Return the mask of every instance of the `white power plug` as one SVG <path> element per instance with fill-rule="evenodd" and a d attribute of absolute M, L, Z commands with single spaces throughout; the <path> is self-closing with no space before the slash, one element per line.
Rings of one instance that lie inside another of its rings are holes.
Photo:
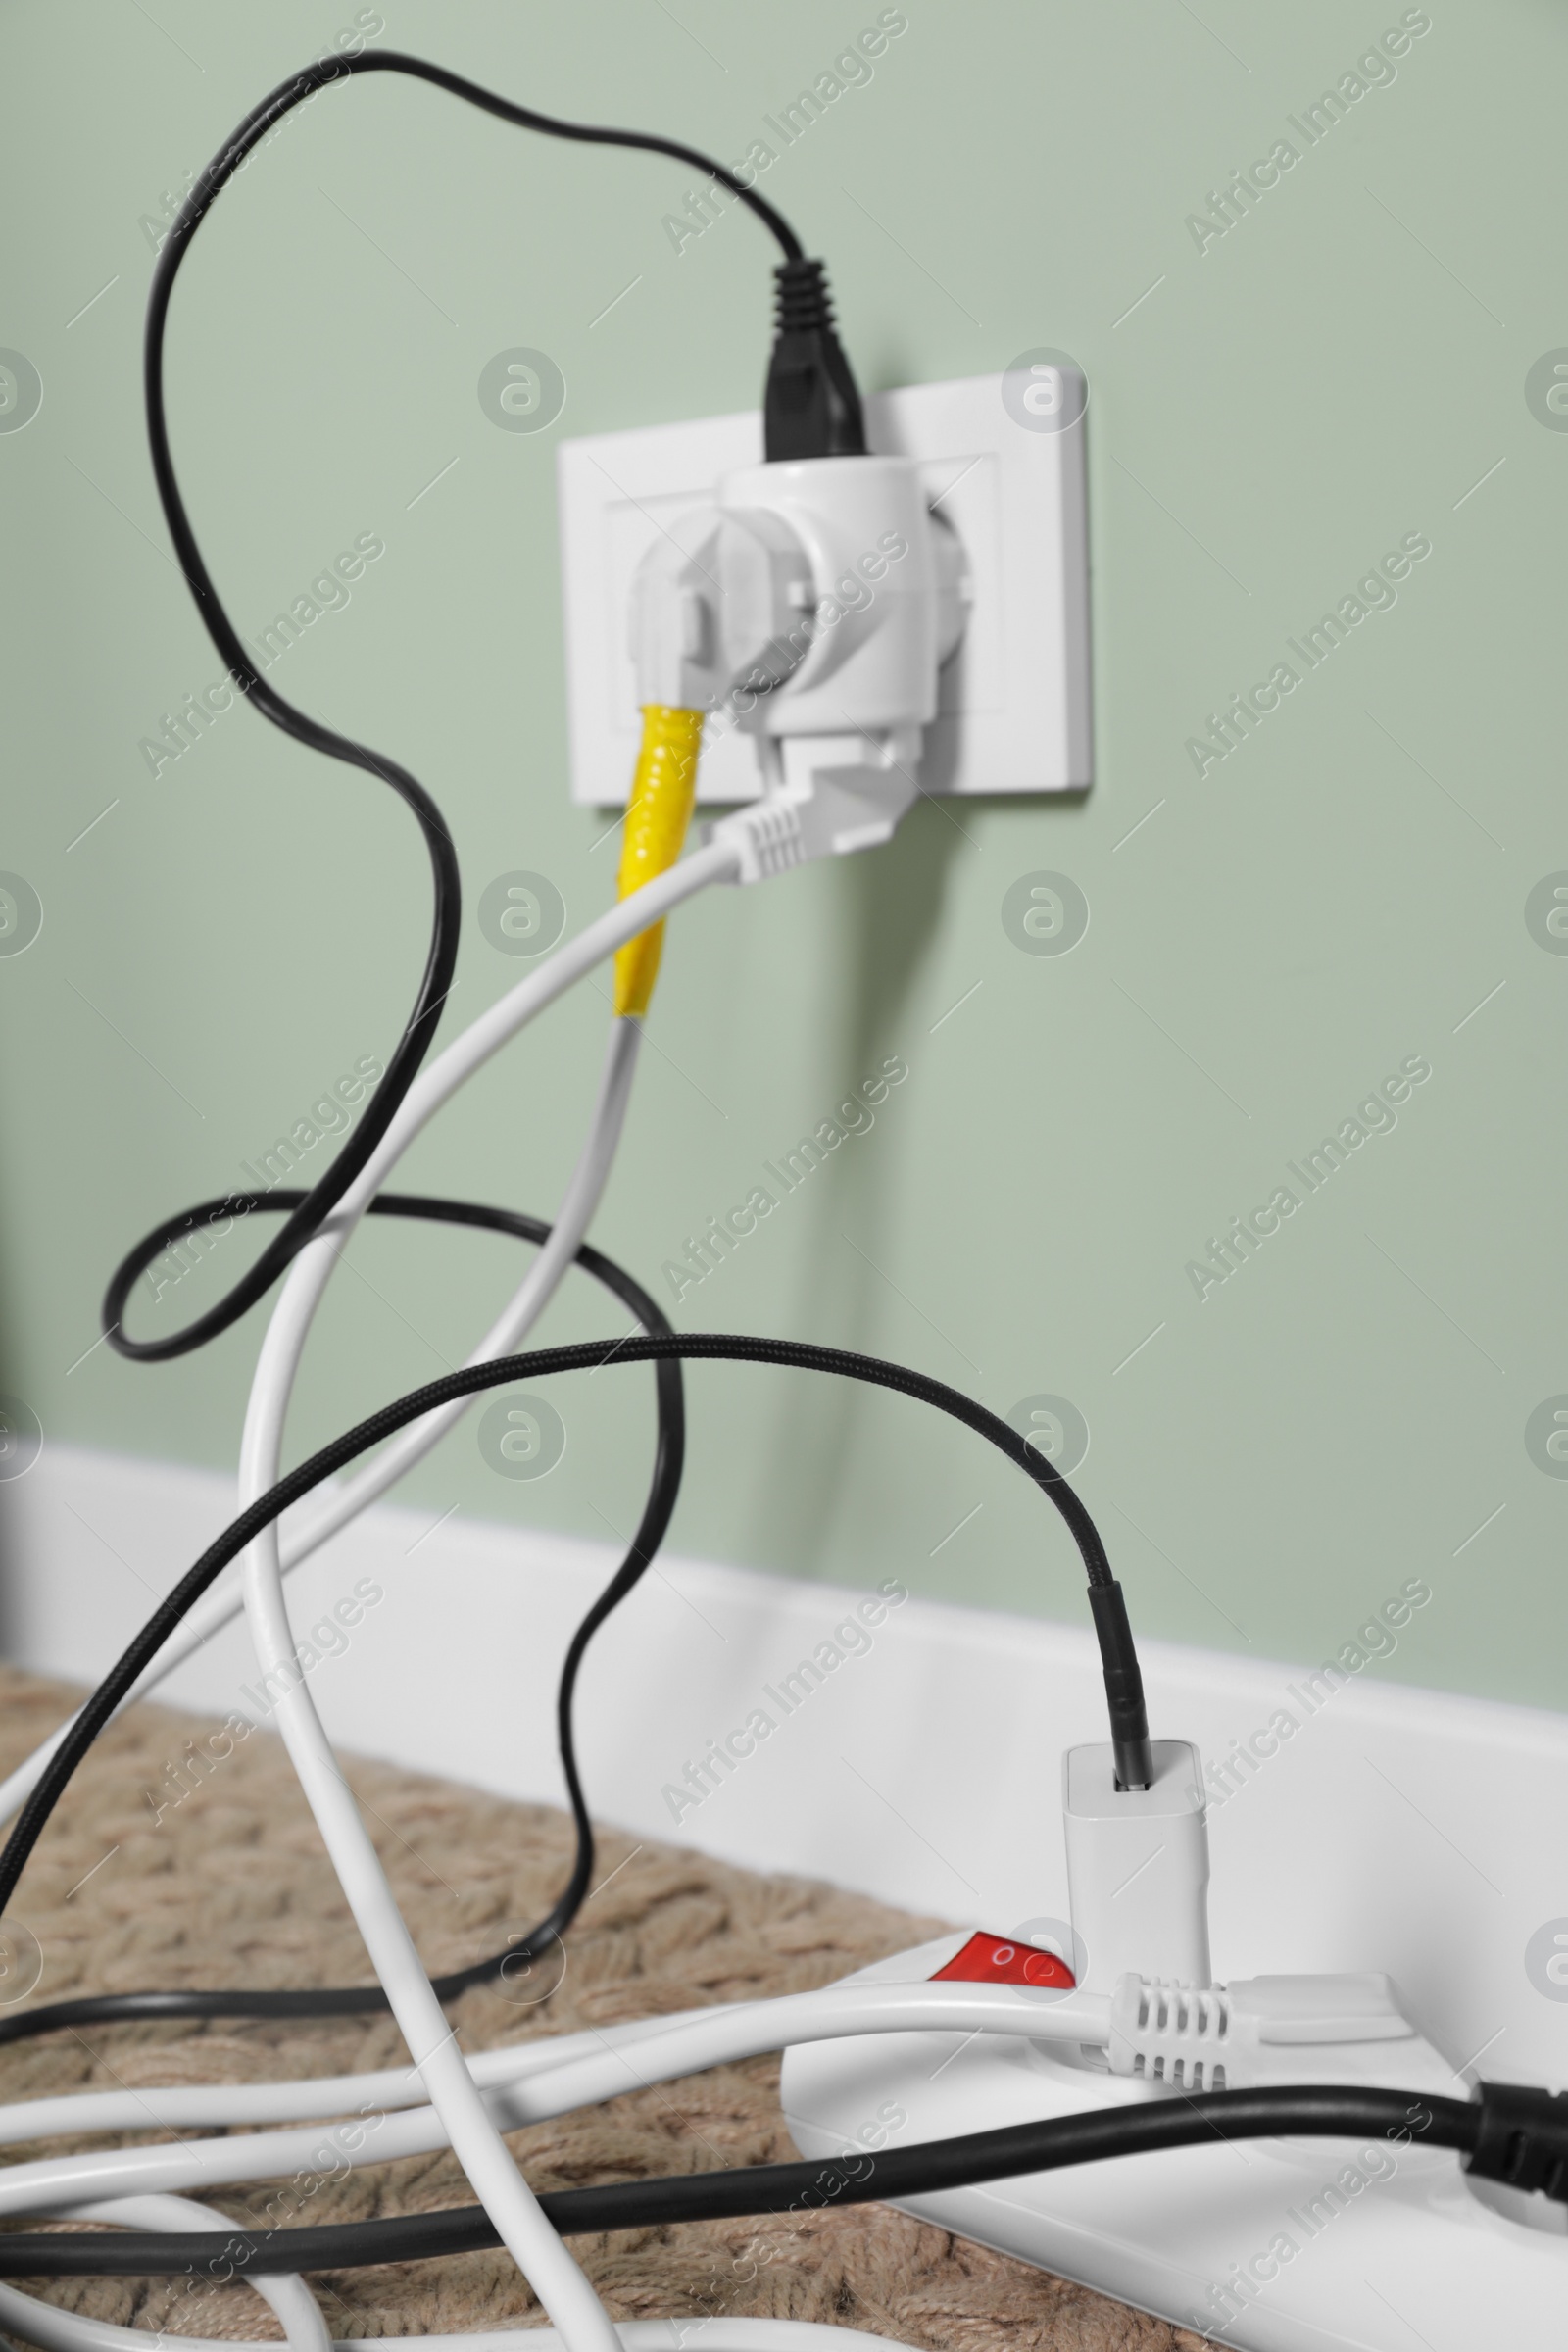
<path fill-rule="evenodd" d="M 968 579 L 961 544 L 929 508 L 914 461 L 893 457 L 835 458 L 748 466 L 722 477 L 713 506 L 689 511 L 649 548 L 634 578 L 630 618 L 640 701 L 703 709 L 757 741 L 763 799 L 712 829 L 741 849 L 741 880 L 752 881 L 819 856 L 842 854 L 887 840 L 916 794 L 922 730 L 936 714 L 939 670 L 961 637 Z"/>
<path fill-rule="evenodd" d="M 1338 2084 L 1367 2082 L 1453 2096 L 1455 2074 L 1403 2015 L 1393 1981 L 1382 1975 L 1270 1975 L 1203 1988 L 1160 1983 L 1129 1973 L 1119 1980 L 1110 2005 L 1109 2072 L 1189 2092 L 1318 2082 Z"/>
<path fill-rule="evenodd" d="M 630 650 L 636 666 L 638 704 L 717 712 L 742 679 L 751 680 L 754 695 L 783 681 L 806 649 L 790 642 L 790 623 L 815 602 L 808 555 L 787 520 L 765 509 L 731 507 L 698 507 L 679 516 L 651 544 L 633 578 L 628 617 Z"/>

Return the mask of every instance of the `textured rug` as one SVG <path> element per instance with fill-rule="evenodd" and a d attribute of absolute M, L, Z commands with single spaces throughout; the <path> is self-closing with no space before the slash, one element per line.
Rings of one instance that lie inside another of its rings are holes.
<path fill-rule="evenodd" d="M 35 1997 L 163 1987 L 275 1986 L 367 1982 L 368 1960 L 277 1739 L 256 1730 L 220 1762 L 200 1761 L 216 1723 L 144 1704 L 112 1728 L 82 1771 L 28 1866 L 13 1912 L 39 1939 L 45 1966 Z M 877 2205 L 845 2211 L 574 2238 L 573 2249 L 615 2318 L 784 2315 L 831 2321 L 940 2352 L 1196 2352 L 1200 2339 Z M 453 2011 L 468 2050 L 716 2002 L 816 1988 L 943 1927 L 811 1882 L 754 1874 L 606 1828 L 600 1838 L 597 1887 L 568 1937 L 565 1961 L 528 2002 L 476 1987 Z M 371 1763 L 350 1761 L 348 1775 L 428 1967 L 447 1972 L 495 1949 L 545 1911 L 570 1861 L 568 1817 Z M 385 2017 L 288 2024 L 139 2025 L 56 2034 L 0 2051 L 0 2100 L 70 2089 L 292 2078 L 394 2066 L 406 2057 L 396 2027 Z M 536 2189 L 794 2158 L 777 2103 L 778 2063 L 760 2058 L 516 2132 L 511 2142 Z M 539 2324 L 543 2316 L 507 2256 L 499 2252 L 314 2277 L 331 2333 L 340 2338 Z M 26 2283 L 54 2301 L 98 2318 L 197 2336 L 277 2338 L 272 2313 L 246 2287 L 91 2280 Z M 277 2183 L 228 2195 L 223 2210 L 249 2227 L 346 2220 L 473 2201 L 459 2167 L 443 2155 L 387 2163 L 321 2185 L 289 2213 L 267 2212 Z M 69 1688 L 0 1668 L 0 1771 L 12 1770 L 80 1695 Z"/>

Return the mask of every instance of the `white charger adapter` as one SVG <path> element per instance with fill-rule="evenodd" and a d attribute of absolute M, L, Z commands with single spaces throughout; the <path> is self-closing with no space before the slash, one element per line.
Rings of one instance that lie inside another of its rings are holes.
<path fill-rule="evenodd" d="M 1111 1744 L 1098 1743 L 1069 1748 L 1062 1757 L 1063 1822 L 1075 1961 L 1082 1988 L 1110 1995 L 1124 1974 L 1200 1988 L 1212 1984 L 1206 1905 L 1209 1866 L 1202 1776 L 1197 1748 L 1185 1740 L 1154 1740 L 1152 1785 L 1141 1790 L 1117 1788 Z"/>

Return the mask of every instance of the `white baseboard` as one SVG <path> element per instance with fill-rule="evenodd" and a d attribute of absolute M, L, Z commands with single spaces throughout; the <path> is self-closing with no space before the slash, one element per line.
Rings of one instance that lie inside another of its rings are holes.
<path fill-rule="evenodd" d="M 580 1750 L 591 1802 L 600 1817 L 757 1868 L 821 1877 L 911 1909 L 1008 1932 L 1067 1910 L 1059 1816 L 1060 1749 L 1105 1736 L 1093 1642 L 1085 1629 L 906 1598 L 833 1645 L 846 1653 L 785 1713 L 786 1677 L 853 1619 L 863 1593 L 664 1557 L 599 1636 L 581 1679 Z M 1359 1671 L 1308 1716 L 1302 1670 L 1148 1642 L 1142 1649 L 1153 1729 L 1224 1758 L 1286 1708 L 1299 1724 L 1211 1814 L 1213 1951 L 1217 1973 L 1378 1968 L 1394 1975 L 1428 2034 L 1459 2064 L 1484 2049 L 1487 2072 L 1554 2084 L 1568 2082 L 1568 2010 L 1525 1969 L 1529 1939 L 1553 1921 L 1568 1934 L 1568 1722 L 1540 1712 L 1398 1687 Z M 380 1506 L 290 1580 L 295 1625 L 304 1635 L 364 1578 L 382 1592 L 311 1682 L 329 1731 L 345 1747 L 527 1799 L 562 1800 L 552 1729 L 555 1677 L 570 1631 L 616 1562 L 606 1546 Z M 30 1669 L 88 1681 L 105 1669 L 152 1605 L 233 1512 L 232 1483 L 208 1473 L 57 1446 L 5 1494 L 9 1655 Z M 163 1695 L 190 1708 L 259 1714 L 243 1628 L 234 1626 L 169 1681 Z M 773 1728 L 700 1802 L 672 1803 L 686 1766 L 760 1707 Z"/>

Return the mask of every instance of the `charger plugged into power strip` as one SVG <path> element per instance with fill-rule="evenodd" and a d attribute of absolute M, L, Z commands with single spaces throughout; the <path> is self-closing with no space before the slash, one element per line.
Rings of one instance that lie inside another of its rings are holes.
<path fill-rule="evenodd" d="M 1429 2140 L 1435 2110 L 1475 2083 L 1424 2035 L 1386 1975 L 1278 1975 L 1214 1985 L 1208 1964 L 1208 1851 L 1199 1755 L 1187 1742 L 1154 1740 L 1155 1781 L 1146 1791 L 1117 1788 L 1109 1746 L 1075 1747 L 1063 1757 L 1063 1825 L 1072 1919 L 1058 1948 L 987 1935 L 950 1935 L 860 1971 L 848 1984 L 891 1987 L 952 1978 L 1011 1984 L 1045 2020 L 1064 1999 L 1109 1994 L 1109 2028 L 1102 2043 L 988 2031 L 889 2034 L 789 2049 L 780 2093 L 792 2135 L 806 2155 L 842 2158 L 882 2139 L 893 2114 L 901 2136 L 923 2142 L 1126 2108 L 1188 2105 L 1202 2094 L 1319 2084 L 1396 2093 L 1395 2110 L 1383 2128 L 1341 2142 L 1286 2135 L 1232 2143 L 1216 2117 L 1212 2142 L 1122 2156 L 1075 2169 L 1040 2170 L 898 2201 L 919 2217 L 1249 2352 L 1323 2352 L 1330 2345 L 1395 2352 L 1410 2341 L 1458 2352 L 1495 2341 L 1503 2313 L 1510 2352 L 1543 2352 L 1560 2343 L 1568 2287 L 1568 2205 L 1526 2193 Z"/>

